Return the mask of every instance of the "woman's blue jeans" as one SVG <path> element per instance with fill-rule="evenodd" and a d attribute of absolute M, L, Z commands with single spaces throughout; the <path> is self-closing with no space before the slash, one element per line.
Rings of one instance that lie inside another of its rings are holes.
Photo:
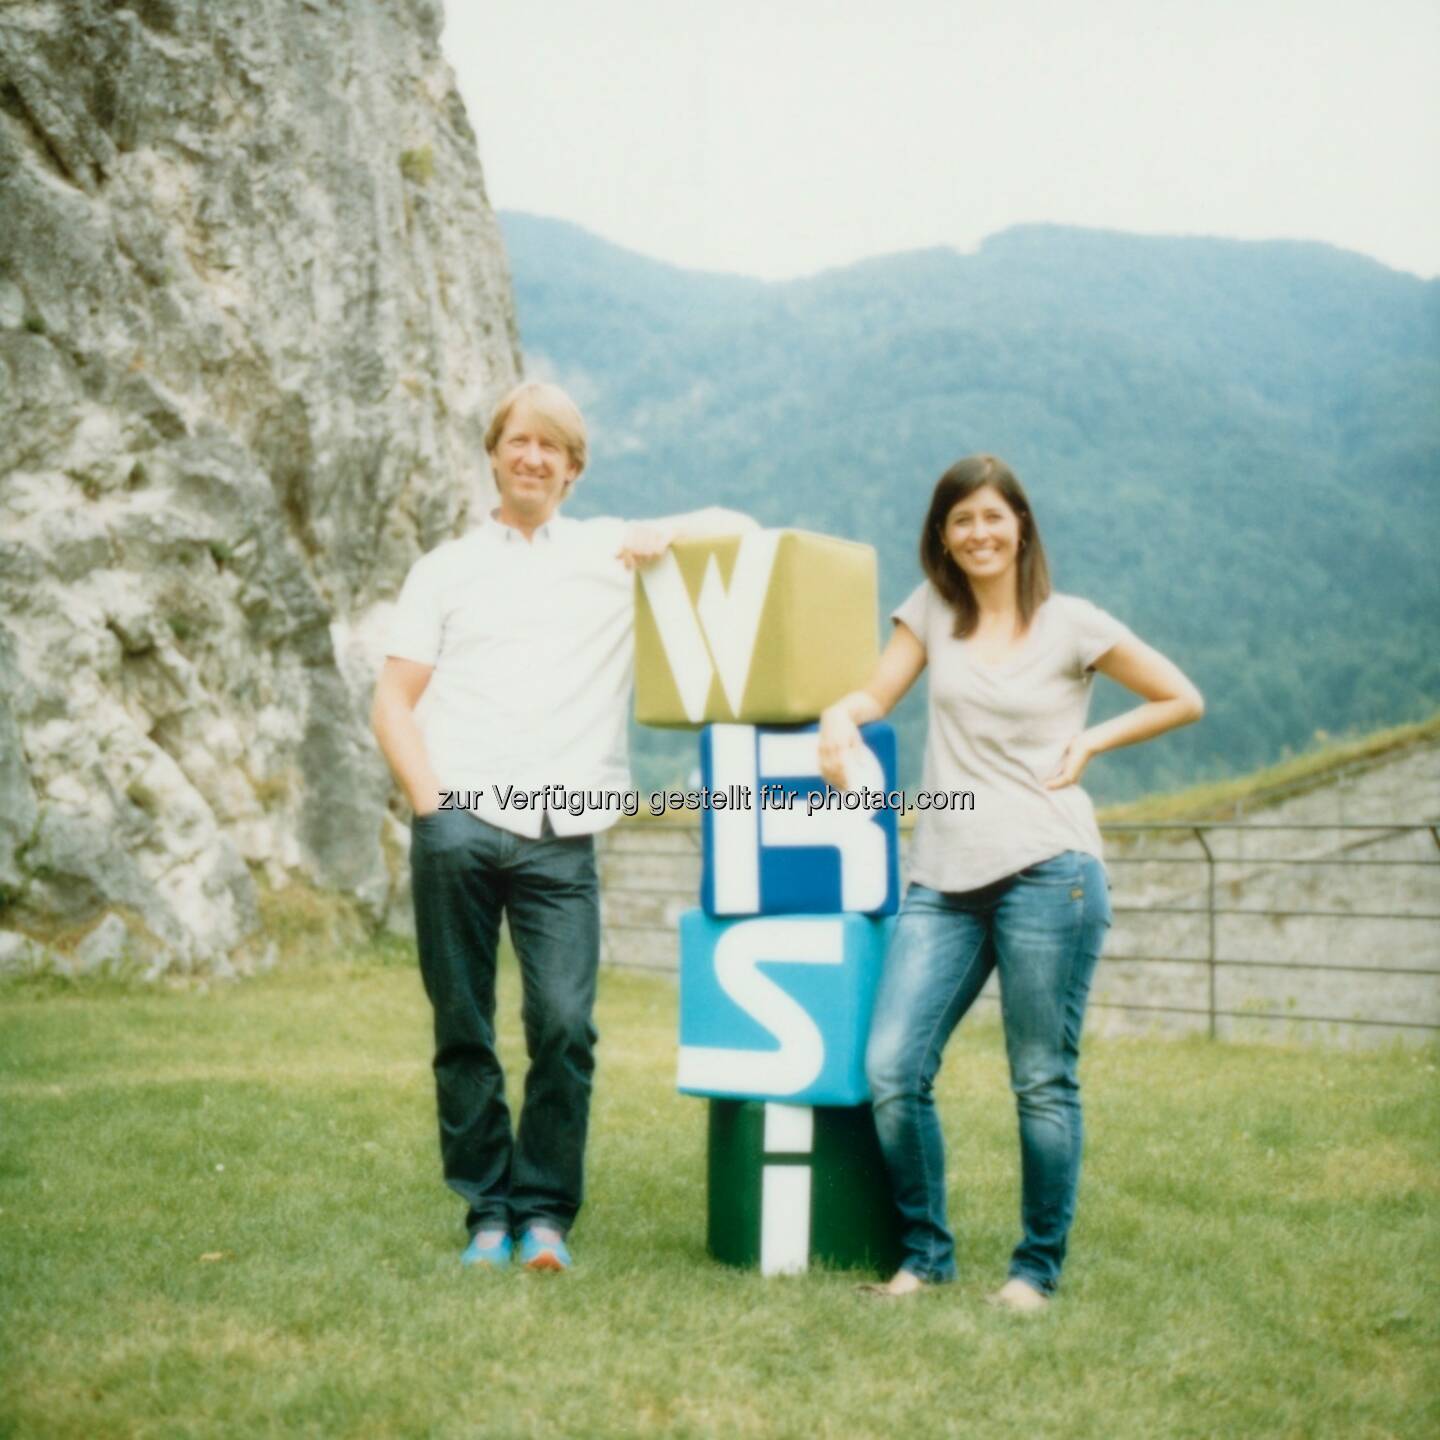
<path fill-rule="evenodd" d="M 597 1035 L 593 1022 L 599 954 L 599 900 L 592 836 L 526 838 L 500 829 L 463 810 L 437 812 L 412 822 L 411 871 L 420 968 L 434 1012 L 434 1062 L 442 1162 L 446 1183 L 468 1202 L 467 1229 L 523 1227 L 537 1221 L 567 1232 L 581 1204 L 585 1150 Z M 496 964 L 501 912 L 506 913 L 523 983 L 522 1015 L 529 1062 L 518 1134 L 513 1131 L 495 1042 Z"/>
<path fill-rule="evenodd" d="M 1106 874 L 1098 859 L 1071 850 L 974 891 L 943 893 L 913 883 L 908 889 L 885 962 L 868 1044 L 866 1063 L 877 1129 L 902 1223 L 904 1267 L 926 1281 L 943 1282 L 955 1278 L 954 1241 L 947 1224 L 944 1144 L 931 1092 L 947 1039 L 978 996 L 992 969 L 998 968 L 1006 1049 L 1018 1112 L 1022 1168 L 1021 1235 L 1008 1272 L 1048 1294 L 1058 1283 L 1075 1210 L 1082 1144 L 1078 1049 L 1087 995 L 1111 917 Z"/>

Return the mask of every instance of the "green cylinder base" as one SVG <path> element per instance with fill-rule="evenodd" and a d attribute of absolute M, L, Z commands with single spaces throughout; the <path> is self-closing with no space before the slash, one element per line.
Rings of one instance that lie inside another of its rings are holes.
<path fill-rule="evenodd" d="M 812 1264 L 888 1274 L 898 1267 L 901 1254 L 899 1224 L 868 1104 L 860 1107 L 804 1107 L 714 1098 L 709 1101 L 707 1250 L 720 1262 L 773 1274 L 801 1272 Z"/>

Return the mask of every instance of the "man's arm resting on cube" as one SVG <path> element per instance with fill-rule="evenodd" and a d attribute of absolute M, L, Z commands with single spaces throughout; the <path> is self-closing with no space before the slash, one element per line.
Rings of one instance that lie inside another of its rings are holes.
<path fill-rule="evenodd" d="M 720 507 L 709 507 L 686 514 L 630 524 L 624 536 L 618 554 L 629 570 L 658 559 L 674 541 L 740 534 L 760 528 L 755 520 L 744 513 Z"/>
<path fill-rule="evenodd" d="M 376 688 L 371 717 L 372 728 L 386 761 L 417 815 L 429 814 L 438 809 L 440 797 L 439 782 L 432 768 L 414 710 L 433 673 L 433 666 L 416 661 L 391 656 L 386 658 Z"/>

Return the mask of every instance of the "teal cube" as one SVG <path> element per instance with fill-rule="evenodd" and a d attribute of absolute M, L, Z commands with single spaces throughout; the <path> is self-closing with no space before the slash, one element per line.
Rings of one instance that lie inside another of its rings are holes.
<path fill-rule="evenodd" d="M 680 917 L 680 1039 L 676 1086 L 684 1093 L 781 1101 L 796 1105 L 853 1106 L 869 1099 L 864 1058 L 874 1000 L 893 921 L 853 914 L 761 916 L 729 921 L 713 919 L 697 908 Z"/>

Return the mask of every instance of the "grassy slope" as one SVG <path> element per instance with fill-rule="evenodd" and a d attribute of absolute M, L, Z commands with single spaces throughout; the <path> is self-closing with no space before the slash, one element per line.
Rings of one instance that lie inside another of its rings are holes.
<path fill-rule="evenodd" d="M 989 1313 L 979 1297 L 1000 1278 L 1015 1231 L 1015 1126 L 997 1031 L 978 1025 L 956 1040 L 939 1085 L 963 1278 L 955 1287 L 891 1308 L 855 1296 L 850 1275 L 767 1281 L 712 1265 L 703 1254 L 703 1109 L 673 1091 L 675 990 L 662 980 L 606 975 L 589 1204 L 575 1235 L 579 1269 L 564 1279 L 459 1272 L 460 1209 L 438 1181 L 425 1002 L 404 946 L 346 966 L 311 966 L 240 986 L 172 991 L 21 985 L 0 993 L 0 1434 L 103 1435 L 996 1436 L 1422 1435 L 1438 1427 L 1434 1277 L 1440 1254 L 1436 1053 L 1334 1054 L 1179 1043 L 1093 1042 L 1085 1066 L 1091 1132 L 1082 1207 L 1062 1301 L 1036 1323 Z M 501 986 L 510 1074 L 519 1064 L 515 974 Z"/>
<path fill-rule="evenodd" d="M 1417 745 L 1435 743 L 1440 737 L 1440 713 L 1424 722 L 1387 728 L 1356 738 L 1323 745 L 1318 749 L 1234 779 L 1146 797 L 1130 804 L 1110 807 L 1099 812 L 1100 822 L 1135 822 L 1217 818 L 1240 813 L 1251 814 L 1271 804 L 1331 783 L 1337 772 L 1383 759 Z"/>

